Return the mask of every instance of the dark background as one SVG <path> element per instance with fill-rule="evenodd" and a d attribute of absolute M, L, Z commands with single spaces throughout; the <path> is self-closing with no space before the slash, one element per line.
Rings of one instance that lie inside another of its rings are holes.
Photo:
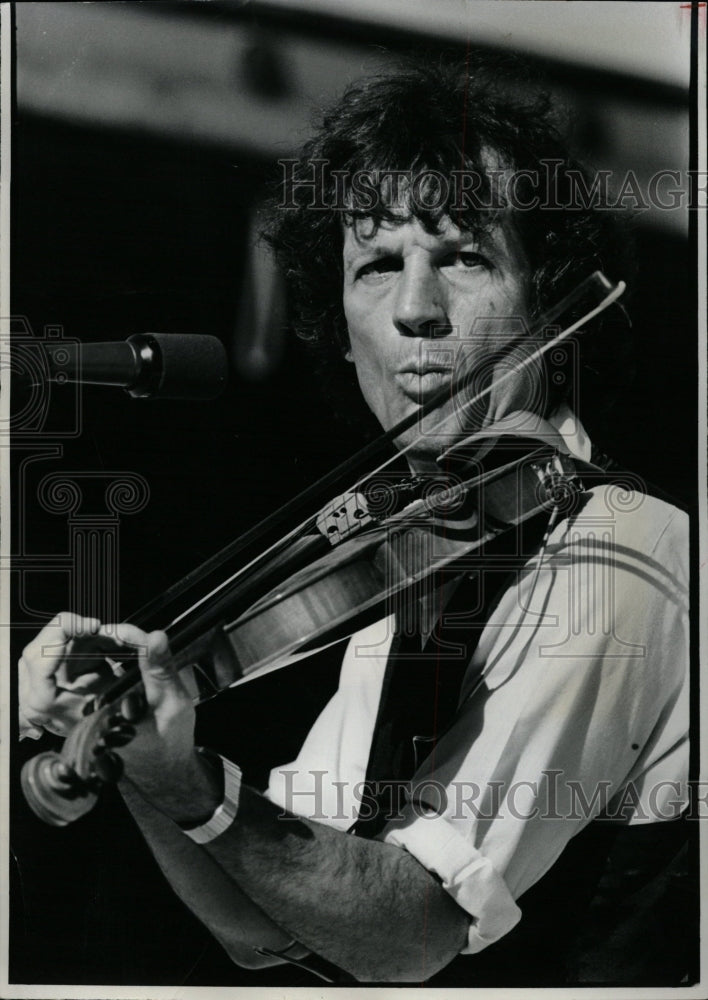
<path fill-rule="evenodd" d="M 78 403 L 72 390 L 53 386 L 43 428 L 14 440 L 15 497 L 22 502 L 14 517 L 13 661 L 44 619 L 69 602 L 69 581 L 61 566 L 68 544 L 67 516 L 51 514 L 36 501 L 37 483 L 50 471 L 135 472 L 146 478 L 150 499 L 142 512 L 120 518 L 120 613 L 126 616 L 351 452 L 364 438 L 363 430 L 334 421 L 308 353 L 290 337 L 263 379 L 248 378 L 238 367 L 239 312 L 251 214 L 274 170 L 272 158 L 234 143 L 210 143 L 107 124 L 70 121 L 23 106 L 20 99 L 13 127 L 12 313 L 26 317 L 35 339 L 51 324 L 83 342 L 119 339 L 142 330 L 212 333 L 222 339 L 233 362 L 229 389 L 215 402 L 134 401 L 118 390 L 83 389 L 80 434 L 66 439 L 60 434 L 75 418 Z M 16 776 L 23 761 L 55 743 L 46 735 L 41 743 L 25 742 L 14 753 L 10 980 L 18 983 L 238 985 L 312 984 L 311 978 L 292 968 L 252 974 L 234 967 L 166 886 L 114 793 L 106 794 L 94 812 L 69 829 L 53 830 L 38 822 L 23 801 Z M 617 410 L 617 434 L 600 443 L 622 464 L 689 505 L 696 498 L 696 357 L 695 272 L 691 244 L 677 229 L 637 222 L 638 273 L 632 304 L 637 372 Z M 200 739 L 242 762 L 248 781 L 262 785 L 269 767 L 290 757 L 336 683 L 337 653 L 286 670 L 223 696 L 200 711 Z M 603 146 L 602 96 L 624 94 L 643 110 L 680 107 L 683 97 L 674 91 L 598 75 L 589 81 L 576 66 L 548 63 L 553 85 L 597 94 L 598 107 L 583 120 L 600 156 Z M 383 60 L 420 42 L 403 31 L 384 36 L 361 28 L 349 41 Z M 262 19 L 276 39 L 289 31 L 327 41 L 327 26 Z M 58 443 L 63 452 L 26 465 L 31 448 Z M 17 386 L 12 401 L 21 431 L 26 389 Z M 328 29 L 341 47 L 342 27 L 333 20 Z M 21 469 L 26 493 L 18 493 Z"/>

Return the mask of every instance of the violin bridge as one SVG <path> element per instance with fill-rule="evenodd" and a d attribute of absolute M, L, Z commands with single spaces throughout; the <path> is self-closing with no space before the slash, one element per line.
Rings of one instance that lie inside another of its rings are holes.
<path fill-rule="evenodd" d="M 388 476 L 378 476 L 367 481 L 360 490 L 343 493 L 321 510 L 316 520 L 317 529 L 335 546 L 361 529 L 373 523 L 379 523 L 403 510 L 426 496 L 430 497 L 451 485 L 439 473 L 429 476 L 418 475 L 414 476 L 395 474 Z"/>
<path fill-rule="evenodd" d="M 368 506 L 365 496 L 358 492 L 349 492 L 341 495 L 321 511 L 316 520 L 316 527 L 333 547 L 363 527 L 375 521 L 374 517 L 369 513 Z"/>

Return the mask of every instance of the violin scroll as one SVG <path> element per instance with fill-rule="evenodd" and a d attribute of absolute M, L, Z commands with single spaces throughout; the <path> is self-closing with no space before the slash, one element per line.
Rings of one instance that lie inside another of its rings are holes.
<path fill-rule="evenodd" d="M 126 745 L 136 734 L 135 724 L 146 713 L 146 703 L 141 691 L 135 688 L 124 696 L 119 705 L 110 704 L 79 722 L 67 739 L 61 752 L 44 751 L 24 764 L 21 774 L 21 787 L 26 800 L 36 815 L 50 825 L 58 827 L 66 826 L 90 812 L 96 802 L 103 785 L 116 783 L 122 775 L 123 762 L 113 748 Z"/>
<path fill-rule="evenodd" d="M 61 754 L 54 751 L 44 751 L 26 762 L 21 773 L 21 787 L 27 802 L 37 816 L 50 825 L 58 827 L 65 826 L 89 812 L 97 801 L 100 784 L 94 788 L 87 782 L 80 779 L 72 767 L 66 763 Z"/>

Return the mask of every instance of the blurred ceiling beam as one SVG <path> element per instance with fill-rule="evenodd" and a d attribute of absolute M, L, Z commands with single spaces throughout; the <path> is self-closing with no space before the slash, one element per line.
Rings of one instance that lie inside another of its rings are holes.
<path fill-rule="evenodd" d="M 675 87 L 675 97 L 688 90 L 690 71 L 690 11 L 678 3 L 601 0 L 578 2 L 512 0 L 441 0 L 416 3 L 409 0 L 254 0 L 223 0 L 218 6 L 236 11 L 281 13 L 310 21 L 325 18 L 367 27 L 370 31 L 385 29 L 406 32 L 430 38 L 506 50 L 510 48 L 527 56 L 585 67 L 596 75 L 611 74 L 666 86 L 668 95 Z"/>
<path fill-rule="evenodd" d="M 145 130 L 180 140 L 224 144 L 269 158 L 291 154 L 308 132 L 309 107 L 330 96 L 336 82 L 348 73 L 355 77 L 382 62 L 342 45 L 299 38 L 266 38 L 248 26 L 235 25 L 228 28 L 213 19 L 169 17 L 148 5 L 137 3 L 59 3 L 25 3 L 17 6 L 17 92 L 19 109 L 80 122 Z M 274 95 L 252 66 L 257 57 L 269 59 L 282 80 L 280 93 Z"/>
<path fill-rule="evenodd" d="M 19 111 L 88 125 L 137 131 L 182 142 L 211 144 L 267 160 L 291 155 L 308 135 L 313 111 L 330 101 L 348 82 L 385 66 L 389 53 L 371 45 L 385 25 L 423 33 L 435 20 L 435 38 L 454 42 L 463 53 L 467 42 L 551 54 L 550 58 L 576 59 L 579 66 L 592 63 L 596 83 L 617 70 L 620 39 L 629 59 L 624 66 L 645 74 L 619 90 L 583 85 L 571 74 L 554 73 L 554 90 L 568 104 L 590 135 L 594 163 L 622 178 L 631 168 L 643 190 L 655 171 L 688 167 L 687 76 L 689 59 L 684 49 L 685 32 L 674 4 L 535 2 L 531 18 L 528 0 L 437 0 L 420 3 L 404 0 L 266 0 L 246 4 L 227 0 L 213 3 L 23 3 L 17 5 L 17 90 Z M 686 211 L 649 209 L 639 215 L 640 222 L 675 232 L 685 232 Z M 641 51 L 641 61 L 621 33 L 630 7 L 642 9 L 632 40 Z M 355 17 L 371 41 L 353 41 L 339 26 Z M 663 100 L 649 101 L 645 87 L 653 80 L 662 88 Z M 311 34 L 313 17 L 329 26 Z M 657 33 L 663 25 L 664 41 L 660 56 Z"/>

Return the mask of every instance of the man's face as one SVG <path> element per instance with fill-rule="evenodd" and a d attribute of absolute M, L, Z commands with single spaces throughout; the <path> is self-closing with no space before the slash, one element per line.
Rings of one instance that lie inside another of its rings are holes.
<path fill-rule="evenodd" d="M 355 364 L 359 384 L 366 402 L 386 431 L 418 408 L 462 371 L 476 370 L 516 338 L 528 315 L 528 261 L 508 214 L 480 236 L 471 236 L 446 219 L 437 234 L 429 234 L 415 217 L 381 224 L 376 230 L 367 219 L 345 229 L 343 303 L 351 347 L 347 357 Z M 435 457 L 461 433 L 468 433 L 480 426 L 479 411 L 460 414 L 460 403 L 447 402 L 400 437 L 399 447 L 421 437 L 407 456 L 415 468 L 432 467 Z M 492 402 L 491 411 L 514 409 L 513 391 Z M 434 426 L 445 414 L 449 417 L 443 429 Z"/>

